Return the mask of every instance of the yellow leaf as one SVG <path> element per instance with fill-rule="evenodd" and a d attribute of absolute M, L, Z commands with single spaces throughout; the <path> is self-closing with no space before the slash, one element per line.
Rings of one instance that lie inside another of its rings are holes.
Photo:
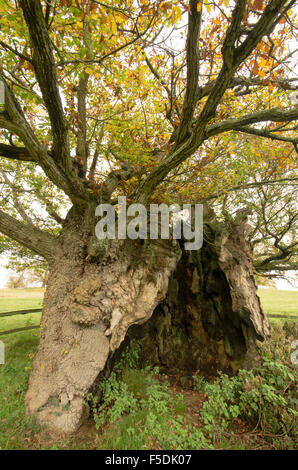
<path fill-rule="evenodd" d="M 206 9 L 208 13 L 210 13 L 212 8 L 211 4 L 210 3 L 206 3 L 208 4 L 205 4 Z"/>
<path fill-rule="evenodd" d="M 89 75 L 95 74 L 94 73 L 95 71 L 91 68 L 89 67 L 88 66 L 85 70 L 85 72 Z"/>
<path fill-rule="evenodd" d="M 263 69 L 259 69 L 258 71 L 258 75 L 261 79 L 262 78 L 266 76 L 266 71 L 262 70 Z"/>
<path fill-rule="evenodd" d="M 125 22 L 126 18 L 123 14 L 119 13 L 118 12 L 115 16 L 116 19 L 119 24 L 123 24 Z"/>
<path fill-rule="evenodd" d="M 113 16 L 111 17 L 110 18 L 111 30 L 114 35 L 117 33 L 117 25 L 115 20 Z"/>

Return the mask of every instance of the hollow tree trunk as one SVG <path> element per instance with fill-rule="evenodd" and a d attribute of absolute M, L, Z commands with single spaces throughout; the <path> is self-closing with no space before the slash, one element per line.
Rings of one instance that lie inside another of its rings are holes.
<path fill-rule="evenodd" d="M 129 330 L 127 342 L 137 340 L 141 343 L 140 354 L 141 363 L 162 366 L 174 370 L 181 370 L 192 375 L 194 371 L 199 371 L 205 375 L 213 375 L 219 369 L 228 373 L 234 373 L 240 366 L 248 367 L 254 364 L 257 358 L 255 347 L 255 339 L 262 340 L 269 335 L 269 323 L 260 303 L 253 274 L 252 254 L 245 239 L 246 225 L 241 219 L 225 225 L 220 225 L 215 221 L 204 225 L 204 246 L 198 251 L 183 251 L 176 269 L 170 278 L 168 291 L 165 299 L 158 306 L 148 322 L 140 326 L 134 326 Z"/>
<path fill-rule="evenodd" d="M 60 238 L 61 250 L 51 265 L 42 318 L 40 345 L 33 363 L 26 400 L 28 411 L 36 415 L 40 423 L 58 431 L 71 432 L 77 430 L 88 410 L 84 403 L 87 394 L 101 372 L 124 339 L 130 326 L 144 324 L 144 328 L 139 326 L 138 335 L 143 337 L 143 350 L 152 361 L 170 366 L 187 367 L 192 370 L 206 367 L 236 368 L 245 358 L 255 337 L 261 339 L 268 334 L 268 325 L 257 296 L 252 271 L 252 263 L 241 225 L 235 224 L 227 230 L 206 225 L 204 246 L 199 252 L 181 252 L 180 245 L 166 241 L 118 241 L 100 242 L 91 235 L 94 230 L 94 219 L 70 212 Z"/>

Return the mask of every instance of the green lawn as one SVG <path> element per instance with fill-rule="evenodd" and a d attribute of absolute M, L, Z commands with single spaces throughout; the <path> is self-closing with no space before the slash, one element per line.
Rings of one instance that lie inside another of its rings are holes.
<path fill-rule="evenodd" d="M 258 294 L 265 312 L 272 315 L 285 315 L 296 316 L 298 319 L 298 291 L 284 291 L 275 289 L 267 288 L 262 289 L 258 288 Z"/>
<path fill-rule="evenodd" d="M 25 416 L 24 407 L 24 396 L 27 386 L 28 379 L 31 367 L 32 358 L 38 345 L 39 335 L 39 329 L 12 334 L 0 336 L 0 340 L 4 342 L 5 346 L 6 365 L 0 365 L 0 449 L 17 449 L 25 447 L 21 439 L 26 438 L 26 430 L 33 430 L 35 425 Z M 21 310 L 41 307 L 43 300 L 43 291 L 40 289 L 0 289 L 0 313 L 8 311 Z M 0 318 L 0 332 L 12 329 L 28 326 L 39 325 L 41 313 L 36 314 L 22 315 Z"/>
<path fill-rule="evenodd" d="M 0 336 L 0 340 L 4 342 L 6 355 L 6 365 L 0 365 L 0 449 L 17 449 L 30 447 L 32 435 L 38 436 L 38 428 L 34 422 L 25 416 L 24 405 L 24 399 L 31 367 L 32 359 L 37 349 L 39 338 L 39 330 L 36 329 L 13 334 Z M 298 292 L 288 291 L 280 291 L 272 289 L 259 289 L 259 294 L 265 311 L 269 314 L 285 314 L 298 317 Z M 42 307 L 43 295 L 43 290 L 9 289 L 0 289 L 0 312 Z M 22 315 L 0 318 L 0 331 L 39 324 L 40 313 L 27 315 Z M 81 442 L 79 449 L 84 445 Z M 282 322 L 283 319 L 276 319 Z"/>
<path fill-rule="evenodd" d="M 38 345 L 39 337 L 39 329 L 7 335 L 0 336 L 0 340 L 4 342 L 5 346 L 5 351 L 6 365 L 0 365 L 0 449 L 17 449 L 24 448 L 27 437 L 36 429 L 36 424 L 25 416 L 24 403 L 24 397 L 30 372 L 32 359 Z M 30 289 L 0 289 L 0 313 L 8 311 L 21 310 L 42 307 L 43 293 L 44 292 Z M 36 314 L 22 315 L 0 318 L 0 332 L 6 330 L 39 324 L 41 313 Z"/>
<path fill-rule="evenodd" d="M 42 298 L 44 293 L 44 288 L 35 287 L 33 288 L 0 288 L 0 299 L 3 298 L 29 298 L 31 299 L 36 297 L 38 298 Z"/>
<path fill-rule="evenodd" d="M 43 289 L 34 288 L 32 289 L 0 289 L 0 313 L 4 312 L 37 308 L 42 307 L 43 299 Z M 28 326 L 39 325 L 41 313 L 33 313 L 35 314 L 30 314 L 5 317 L 0 317 L 0 332 L 12 329 Z M 4 340 L 1 335 L 0 339 Z"/>

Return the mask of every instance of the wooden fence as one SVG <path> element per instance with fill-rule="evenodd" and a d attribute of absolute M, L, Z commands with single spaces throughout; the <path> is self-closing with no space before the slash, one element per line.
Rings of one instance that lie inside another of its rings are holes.
<path fill-rule="evenodd" d="M 8 312 L 0 313 L 0 320 L 2 318 L 1 317 L 5 317 L 17 315 L 24 315 L 32 313 L 38 313 L 42 311 L 42 308 L 35 308 L 37 309 L 24 310 L 12 311 Z M 36 326 L 31 326 L 20 328 L 13 329 L 4 331 L 0 331 L 0 336 L 8 334 L 40 328 L 40 325 L 34 325 Z M 287 319 L 298 320 L 298 317 L 292 315 L 268 314 L 266 315 L 270 318 L 283 318 Z"/>
<path fill-rule="evenodd" d="M 1 313 L 0 312 L 0 319 L 2 318 L 1 317 L 5 317 L 17 315 L 24 315 L 32 313 L 40 313 L 42 310 L 42 308 L 36 308 L 36 309 L 12 311 Z M 36 326 L 31 326 L 13 329 L 10 330 L 0 331 L 0 336 L 8 334 L 15 333 L 28 330 L 37 329 L 41 327 L 38 325 L 34 325 Z"/>

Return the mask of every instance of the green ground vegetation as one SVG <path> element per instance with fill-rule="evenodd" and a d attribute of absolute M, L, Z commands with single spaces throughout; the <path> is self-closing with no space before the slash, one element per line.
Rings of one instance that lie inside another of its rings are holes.
<path fill-rule="evenodd" d="M 298 337 L 297 321 L 286 321 L 282 319 L 273 321 L 272 336 L 271 340 L 260 346 L 261 358 L 259 365 L 252 371 L 242 371 L 233 378 L 221 374 L 209 383 L 201 376 L 195 376 L 191 389 L 184 389 L 178 377 L 174 379 L 162 374 L 156 369 L 139 369 L 137 350 L 125 352 L 109 378 L 102 382 L 99 396 L 89 396 L 88 401 L 91 411 L 90 421 L 72 437 L 52 435 L 38 426 L 35 420 L 25 415 L 24 399 L 32 362 L 39 340 L 39 330 L 32 330 L 0 337 L 6 348 L 6 364 L 0 366 L 0 449 L 202 449 L 216 448 L 227 449 L 292 449 L 297 447 L 297 403 L 296 376 L 297 370 L 290 360 L 291 342 Z M 43 291 L 21 290 L 0 290 L 0 312 L 28 308 L 38 308 L 42 306 Z M 259 291 L 265 310 L 269 313 L 297 315 L 298 293 L 265 289 Z M 40 313 L 0 318 L 0 331 L 38 324 Z"/>

